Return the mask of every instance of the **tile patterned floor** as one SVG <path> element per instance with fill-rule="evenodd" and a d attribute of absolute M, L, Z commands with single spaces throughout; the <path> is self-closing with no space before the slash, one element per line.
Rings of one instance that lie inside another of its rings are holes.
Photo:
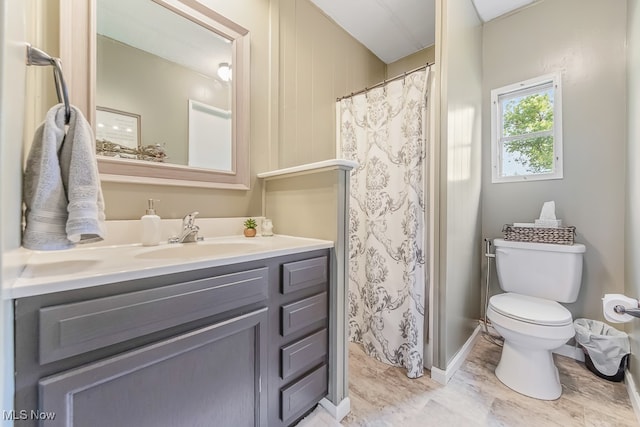
<path fill-rule="evenodd" d="M 494 375 L 495 366 L 499 360 L 501 348 L 480 337 L 466 361 L 446 387 L 430 379 L 427 371 L 422 378 L 412 380 L 407 378 L 401 369 L 388 366 L 366 356 L 358 345 L 350 344 L 350 359 L 349 363 L 351 412 L 342 422 L 343 426 L 393 427 L 411 427 L 506 426 L 510 427 L 581 426 L 639 426 L 623 383 L 614 383 L 598 378 L 586 369 L 583 363 L 561 356 L 555 356 L 563 387 L 563 395 L 557 401 L 541 401 L 521 395 L 504 386 Z"/>

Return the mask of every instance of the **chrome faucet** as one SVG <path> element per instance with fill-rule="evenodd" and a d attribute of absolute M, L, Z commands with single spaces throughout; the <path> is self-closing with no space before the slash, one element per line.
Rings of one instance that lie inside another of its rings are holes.
<path fill-rule="evenodd" d="M 187 243 L 200 241 L 204 238 L 197 235 L 199 231 L 199 226 L 195 225 L 195 218 L 200 212 L 195 211 L 188 214 L 183 217 L 182 227 L 182 231 L 180 235 L 169 239 L 169 243 Z"/>

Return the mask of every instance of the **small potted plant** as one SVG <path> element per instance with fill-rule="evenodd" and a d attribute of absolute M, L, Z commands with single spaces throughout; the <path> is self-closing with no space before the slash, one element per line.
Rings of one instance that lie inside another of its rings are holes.
<path fill-rule="evenodd" d="M 244 223 L 244 228 L 245 226 L 244 232 L 244 236 L 249 237 L 255 237 L 256 235 L 256 230 L 257 224 L 255 219 L 252 218 L 248 218 Z"/>

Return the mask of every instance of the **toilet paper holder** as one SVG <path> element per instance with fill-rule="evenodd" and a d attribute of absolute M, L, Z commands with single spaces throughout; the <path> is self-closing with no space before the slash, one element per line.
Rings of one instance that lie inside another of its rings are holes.
<path fill-rule="evenodd" d="M 627 314 L 634 317 L 639 318 L 640 318 L 640 308 L 626 308 L 622 305 L 617 305 L 612 309 L 618 314 Z"/>

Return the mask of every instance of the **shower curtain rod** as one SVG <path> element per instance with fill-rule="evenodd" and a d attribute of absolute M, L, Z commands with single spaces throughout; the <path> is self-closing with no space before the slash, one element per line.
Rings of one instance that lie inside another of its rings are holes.
<path fill-rule="evenodd" d="M 368 91 L 381 86 L 387 83 L 403 78 L 412 73 L 426 68 L 431 66 L 435 64 L 434 62 L 431 62 L 411 70 L 405 72 L 392 78 L 386 79 L 370 87 L 366 87 L 363 89 L 338 98 L 335 100 L 338 102 L 344 99 L 352 97 L 359 94 L 368 92 Z"/>

